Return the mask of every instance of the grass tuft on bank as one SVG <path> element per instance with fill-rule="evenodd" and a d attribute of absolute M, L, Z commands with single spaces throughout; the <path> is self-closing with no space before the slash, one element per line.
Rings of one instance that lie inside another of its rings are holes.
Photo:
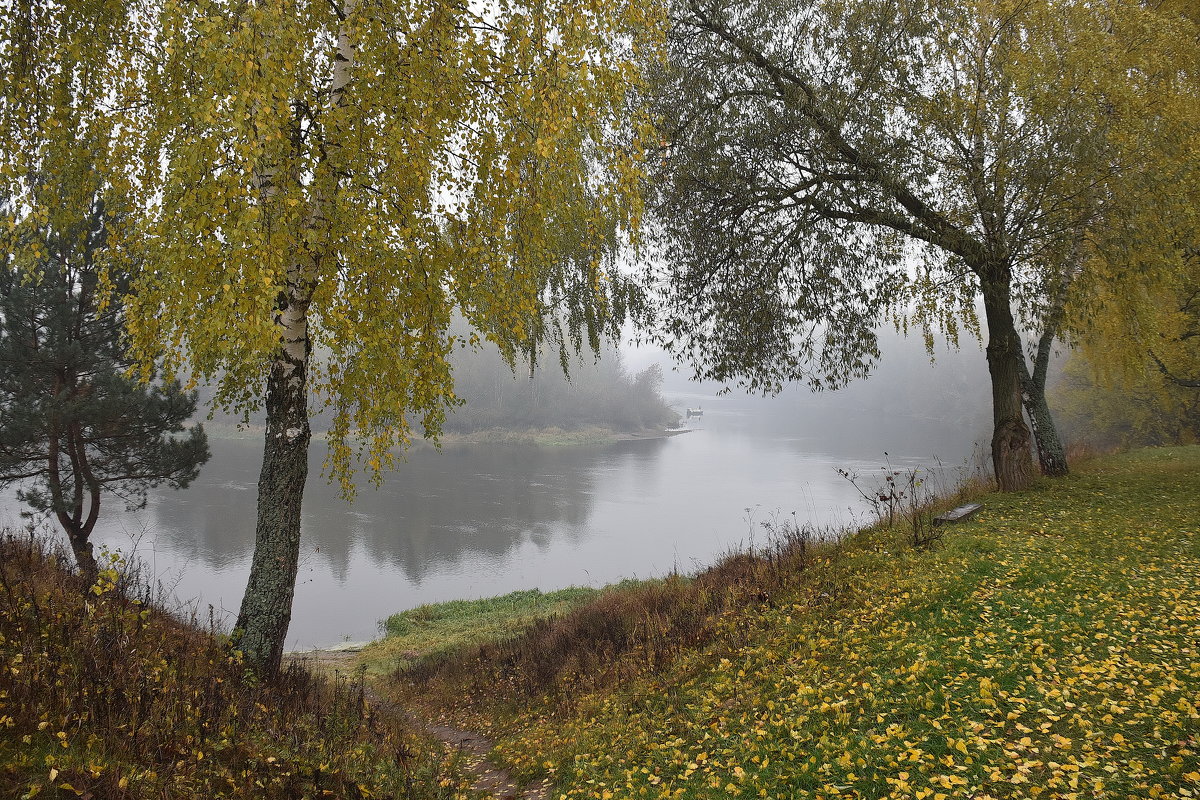
<path fill-rule="evenodd" d="M 842 531 L 813 529 L 786 518 L 764 522 L 760 545 L 752 552 L 731 552 L 710 567 L 691 575 L 673 574 L 660 579 L 630 580 L 581 596 L 567 606 L 507 620 L 501 635 L 488 636 L 490 603 L 506 604 L 507 598 L 441 606 L 417 611 L 418 615 L 447 613 L 467 636 L 459 636 L 436 621 L 412 635 L 403 614 L 388 620 L 387 638 L 366 649 L 360 662 L 373 677 L 392 671 L 407 703 L 465 706 L 463 699 L 523 706 L 537 696 L 570 705 L 581 692 L 619 684 L 644 672 L 662 670 L 683 653 L 704 647 L 716 635 L 722 618 L 736 610 L 772 607 L 777 596 L 787 596 L 808 573 L 809 566 L 843 548 Z M 931 516 L 952 507 L 977 490 L 973 483 L 939 497 L 917 491 L 893 515 L 915 523 L 928 536 Z M 459 708 L 471 715 L 468 724 L 488 724 L 475 713 L 478 708 Z"/>
<path fill-rule="evenodd" d="M 724 585 L 724 601 L 689 613 L 705 619 L 700 637 L 670 616 L 645 615 L 647 605 L 606 594 L 487 653 L 486 646 L 401 673 L 393 686 L 402 695 L 470 698 L 460 712 L 500 737 L 497 755 L 524 778 L 550 776 L 568 798 L 678 797 L 857 798 L 1186 798 L 1200 795 L 1200 447 L 1146 450 L 1092 460 L 1066 479 L 1042 482 L 1026 493 L 979 495 L 985 509 L 928 547 L 914 548 L 908 524 L 871 529 L 793 560 L 786 548 L 741 564 L 743 578 Z M 585 622 L 624 613 L 627 627 L 674 643 L 658 661 L 638 645 L 591 660 Z M 557 680 L 537 680 L 537 651 L 554 625 L 562 626 Z M 619 674 L 617 679 L 597 682 L 574 679 L 591 668 Z M 682 596 L 704 576 L 671 589 Z"/>
<path fill-rule="evenodd" d="M 538 589 L 517 591 L 503 596 L 471 600 L 459 600 L 424 605 L 391 615 L 380 623 L 385 636 L 366 647 L 358 660 L 372 676 L 412 665 L 417 659 L 431 659 L 486 642 L 502 641 L 517 635 L 540 620 L 562 615 L 594 598 L 601 590 L 587 587 L 570 587 L 545 594 Z"/>

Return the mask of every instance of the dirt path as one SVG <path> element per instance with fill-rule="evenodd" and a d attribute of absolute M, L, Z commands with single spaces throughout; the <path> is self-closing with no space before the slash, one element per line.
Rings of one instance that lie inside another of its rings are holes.
<path fill-rule="evenodd" d="M 551 795 L 549 781 L 522 788 L 512 779 L 508 772 L 492 763 L 489 756 L 495 745 L 490 740 L 480 734 L 430 722 L 379 695 L 368 686 L 364 689 L 368 701 L 381 713 L 399 716 L 410 726 L 461 752 L 466 769 L 475 776 L 472 790 L 489 793 L 497 800 L 549 800 Z M 301 663 L 314 671 L 330 674 L 336 671 L 352 673 L 358 656 L 356 651 L 343 649 L 289 653 L 284 657 L 290 662 Z"/>
<path fill-rule="evenodd" d="M 499 800 L 550 800 L 549 780 L 523 789 L 513 781 L 508 773 L 491 762 L 488 757 L 494 746 L 492 742 L 476 733 L 462 731 L 446 726 L 418 722 L 408 715 L 411 722 L 447 745 L 458 749 L 463 753 L 466 766 L 477 778 L 472 788 L 477 791 L 489 792 Z"/>

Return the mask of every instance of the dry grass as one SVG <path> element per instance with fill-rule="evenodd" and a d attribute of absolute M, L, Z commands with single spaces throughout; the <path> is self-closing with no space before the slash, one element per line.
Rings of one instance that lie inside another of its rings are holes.
<path fill-rule="evenodd" d="M 699 653 L 744 647 L 778 614 L 778 607 L 800 592 L 836 599 L 853 593 L 830 567 L 840 562 L 849 543 L 847 530 L 815 530 L 787 517 L 759 523 L 767 534 L 753 551 L 729 553 L 714 565 L 691 576 L 675 574 L 662 579 L 626 582 L 606 589 L 568 611 L 531 622 L 523 631 L 506 631 L 504 638 L 419 653 L 414 651 L 378 688 L 414 707 L 422 707 L 475 730 L 490 730 L 501 736 L 510 723 L 538 708 L 569 716 L 582 698 L 621 693 L 673 670 Z M 932 484 L 888 526 L 886 517 L 870 528 L 881 559 L 903 558 L 911 551 L 917 525 L 928 534 L 931 517 L 989 492 L 990 482 L 976 475 L 953 487 Z M 934 536 L 919 549 L 939 546 Z M 376 664 L 375 674 L 389 675 Z"/>
<path fill-rule="evenodd" d="M 182 623 L 128 595 L 115 568 L 104 569 L 97 585 L 88 586 L 66 570 L 67 559 L 37 538 L 0 536 L 0 797 L 183 798 L 421 798 L 450 796 L 458 781 L 443 758 L 392 720 L 380 717 L 364 702 L 362 686 L 346 681 L 326 681 L 294 667 L 269 684 L 248 681 L 238 653 L 221 637 Z"/>
<path fill-rule="evenodd" d="M 666 668 L 682 654 L 705 647 L 716 635 L 729 636 L 729 628 L 721 622 L 732 614 L 748 623 L 774 605 L 774 598 L 789 594 L 809 579 L 808 567 L 814 562 L 839 558 L 844 531 L 816 530 L 787 519 L 764 522 L 767 543 L 753 552 L 730 553 L 713 566 L 694 575 L 619 584 L 561 614 L 534 620 L 522 631 L 490 641 L 416 654 L 393 672 L 392 688 L 411 700 L 455 707 L 479 721 L 478 712 L 494 701 L 519 705 L 529 698 L 550 696 L 555 703 L 568 705 L 583 691 L 602 690 Z M 905 505 L 892 530 L 897 541 L 912 541 L 919 527 L 927 532 L 931 517 L 989 489 L 984 480 L 973 478 L 954 488 L 934 487 Z"/>
<path fill-rule="evenodd" d="M 575 691 L 617 684 L 646 670 L 664 666 L 682 651 L 701 646 L 713 636 L 717 621 L 727 610 L 770 606 L 772 595 L 795 579 L 815 551 L 836 550 L 837 543 L 810 530 L 790 527 L 773 531 L 773 543 L 761 554 L 733 553 L 714 566 L 692 577 L 673 575 L 663 579 L 624 583 L 601 592 L 592 599 L 560 615 L 534 621 L 522 632 L 508 638 L 439 652 L 419 659 L 393 673 L 398 685 L 410 687 L 413 696 L 440 698 L 444 702 L 473 697 L 530 697 L 551 693 L 566 701 Z"/>
<path fill-rule="evenodd" d="M 955 798 L 1183 798 L 1200 796 L 1200 661 L 1200 507 L 1195 498 L 1200 448 L 1152 449 L 1095 460 L 1066 479 L 1039 482 L 1028 492 L 986 495 L 983 510 L 931 547 L 913 548 L 905 519 L 852 536 L 837 549 L 817 549 L 788 588 L 761 606 L 732 608 L 720 617 L 707 645 L 680 653 L 662 669 L 646 670 L 619 685 L 572 692 L 569 704 L 555 697 L 492 705 L 498 758 L 519 778 L 551 778 L 567 798 L 837 797 L 948 800 Z"/>

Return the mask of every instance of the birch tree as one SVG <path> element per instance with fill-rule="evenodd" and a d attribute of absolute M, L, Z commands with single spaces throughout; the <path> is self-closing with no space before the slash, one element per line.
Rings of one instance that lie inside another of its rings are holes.
<path fill-rule="evenodd" d="M 155 10 L 153 37 L 140 59 L 153 114 L 136 117 L 141 157 L 129 184 L 149 210 L 143 225 L 123 240 L 124 251 L 146 266 L 137 274 L 129 307 L 132 350 L 148 370 L 153 363 L 219 383 L 218 401 L 237 410 L 266 405 L 266 428 L 253 565 L 234 633 L 251 666 L 266 674 L 278 669 L 290 617 L 298 559 L 301 504 L 308 465 L 310 400 L 333 411 L 326 471 L 351 493 L 351 473 L 361 465 L 378 478 L 414 435 L 436 437 L 454 396 L 448 353 L 483 339 L 493 340 L 512 358 L 550 338 L 570 349 L 615 333 L 629 296 L 608 255 L 639 219 L 639 125 L 630 112 L 638 76 L 632 51 L 649 19 L 642 4 L 567 0 L 479 3 L 428 3 L 418 0 L 263 0 L 257 2 L 164 0 Z M 448 328 L 455 310 L 471 323 L 474 333 L 457 337 Z"/>

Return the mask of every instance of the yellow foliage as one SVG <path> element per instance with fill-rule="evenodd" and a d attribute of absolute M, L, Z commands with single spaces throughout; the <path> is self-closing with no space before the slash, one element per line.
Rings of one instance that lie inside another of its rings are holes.
<path fill-rule="evenodd" d="M 12 198 L 17 240 L 29 223 L 57 211 L 30 194 L 31 175 L 69 183 L 67 168 L 90 170 L 119 208 L 110 244 L 117 267 L 135 272 L 134 294 L 127 303 L 130 345 L 145 367 L 220 381 L 220 402 L 240 410 L 258 405 L 267 366 L 281 358 L 287 338 L 314 357 L 307 377 L 318 402 L 334 408 L 329 468 L 347 479 L 356 448 L 374 470 L 387 468 L 392 446 L 406 444 L 417 429 L 436 437 L 446 407 L 456 402 L 447 354 L 460 344 L 448 330 L 456 312 L 511 357 L 555 336 L 576 347 L 617 331 L 627 297 L 608 260 L 618 244 L 633 235 L 640 219 L 641 137 L 648 129 L 631 102 L 642 80 L 634 51 L 651 46 L 658 6 L 630 1 L 434 4 L 421 0 L 271 0 L 237 6 L 218 0 L 100 0 L 82 4 L 27 3 L 0 23 L 0 74 L 0 197 Z M 21 241 L 22 258 L 36 258 L 37 241 Z M 74 140 L 91 158 L 70 151 Z"/>

